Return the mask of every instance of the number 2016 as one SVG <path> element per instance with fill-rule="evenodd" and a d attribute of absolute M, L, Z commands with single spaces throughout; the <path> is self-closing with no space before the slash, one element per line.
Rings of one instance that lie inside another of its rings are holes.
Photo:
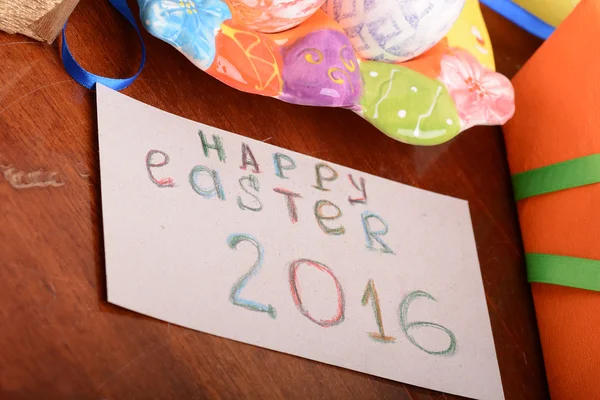
<path fill-rule="evenodd" d="M 301 314 L 314 323 L 324 327 L 329 327 L 337 325 L 343 322 L 345 317 L 345 298 L 341 284 L 330 268 L 319 262 L 307 259 L 298 259 L 289 264 L 289 280 L 291 293 L 294 303 Z M 410 293 L 400 302 L 399 313 L 399 320 L 401 328 L 407 338 L 414 346 L 427 353 L 432 355 L 449 356 L 455 354 L 457 347 L 457 342 L 454 333 L 442 325 L 431 322 L 423 321 L 408 322 L 408 309 L 413 301 L 419 298 L 437 301 L 431 294 L 418 290 Z M 329 319 L 315 319 L 304 306 L 298 287 L 298 271 L 301 266 L 316 268 L 330 277 L 334 284 L 337 295 L 337 306 L 335 315 Z M 241 242 L 248 242 L 253 245 L 257 253 L 256 260 L 248 272 L 242 275 L 233 285 L 231 289 L 229 299 L 234 305 L 242 307 L 252 311 L 263 312 L 275 319 L 277 314 L 275 309 L 271 304 L 267 305 L 241 297 L 241 293 L 252 277 L 258 274 L 264 262 L 264 248 L 256 238 L 248 234 L 232 234 L 227 240 L 229 247 L 235 250 Z M 374 340 L 383 343 L 394 343 L 397 339 L 385 335 L 380 304 L 374 281 L 370 279 L 367 284 L 361 302 L 364 307 L 371 301 L 375 320 L 378 327 L 378 332 L 372 332 L 368 335 Z M 430 350 L 419 344 L 409 332 L 416 328 L 432 328 L 442 331 L 448 336 L 450 343 L 446 349 L 438 351 Z"/>

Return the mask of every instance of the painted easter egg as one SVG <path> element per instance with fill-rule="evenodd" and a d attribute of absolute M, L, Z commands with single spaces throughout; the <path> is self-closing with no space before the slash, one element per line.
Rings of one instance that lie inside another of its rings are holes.
<path fill-rule="evenodd" d="M 446 35 L 459 15 L 466 0 L 387 0 L 383 1 L 369 0 L 326 0 L 322 8 L 342 26 L 360 57 L 365 59 L 389 62 L 399 62 L 411 59 L 423 53 L 432 47 Z"/>
<path fill-rule="evenodd" d="M 361 92 L 362 83 L 358 63 L 347 37 L 340 31 L 322 30 L 309 34 L 283 49 L 283 92 L 280 99 L 294 104 L 341 107 L 353 107 L 357 105 Z"/>
<path fill-rule="evenodd" d="M 278 46 L 266 35 L 254 32 L 242 27 L 237 26 L 229 21 L 221 25 L 221 29 L 216 38 L 216 44 L 217 52 L 215 60 L 207 72 L 221 81 L 239 90 L 246 92 L 270 96 L 278 96 L 282 90 L 281 69 L 281 59 Z"/>
<path fill-rule="evenodd" d="M 448 38 L 449 46 L 453 48 L 462 48 L 468 51 L 477 58 L 482 65 L 492 70 L 495 70 L 495 65 L 492 46 L 485 22 L 482 16 L 478 0 L 467 0 L 461 13 L 456 22 L 446 36 Z"/>
<path fill-rule="evenodd" d="M 228 0 L 229 5 L 233 8 L 235 20 L 253 30 L 266 33 L 280 32 L 295 27 L 313 15 L 321 6 L 324 0 Z"/>
<path fill-rule="evenodd" d="M 338 31 L 343 33 L 343 31 L 339 25 L 323 11 L 319 9 L 308 19 L 296 27 L 280 32 L 268 34 L 268 37 L 276 43 L 281 46 L 287 45 L 288 46 L 292 44 L 296 41 L 303 38 L 310 33 L 322 30 Z"/>
<path fill-rule="evenodd" d="M 443 143 L 457 135 L 461 130 L 461 123 L 453 101 L 446 88 L 441 82 L 402 66 L 378 62 L 362 62 L 359 67 L 364 81 L 363 94 L 361 98 L 362 116 L 387 135 L 395 139 L 406 143 L 424 145 L 433 145 Z"/>
<path fill-rule="evenodd" d="M 140 8 L 140 17 L 146 29 L 154 36 L 170 44 L 176 48 L 198 67 L 205 71 L 213 63 L 215 56 L 215 37 L 222 22 L 231 18 L 231 14 L 227 4 L 220 0 L 138 0 Z"/>

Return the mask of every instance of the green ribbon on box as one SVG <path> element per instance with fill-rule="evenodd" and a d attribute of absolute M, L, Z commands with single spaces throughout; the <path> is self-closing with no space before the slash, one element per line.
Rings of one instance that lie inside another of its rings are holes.
<path fill-rule="evenodd" d="M 591 184 L 600 183 L 600 153 L 588 156 L 582 157 L 567 161 L 554 164 L 513 175 L 512 179 L 515 199 L 518 201 L 529 197 L 577 187 Z"/>
<path fill-rule="evenodd" d="M 526 257 L 528 281 L 535 282 L 553 284 L 596 291 L 600 291 L 600 261 L 588 259 L 548 254 L 528 253 Z"/>
<path fill-rule="evenodd" d="M 594 154 L 539 168 L 513 175 L 512 179 L 515 199 L 518 201 L 530 197 L 592 184 L 600 183 L 600 154 Z M 596 260 L 550 254 L 528 253 L 526 258 L 528 281 L 566 286 L 596 291 L 600 291 L 600 261 Z"/>

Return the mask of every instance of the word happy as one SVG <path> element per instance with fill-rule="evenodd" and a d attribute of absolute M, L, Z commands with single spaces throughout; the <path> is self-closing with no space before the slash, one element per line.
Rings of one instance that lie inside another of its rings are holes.
<path fill-rule="evenodd" d="M 240 170 L 252 173 L 238 178 L 239 194 L 235 201 L 241 211 L 263 212 L 263 205 L 259 196 L 261 188 L 259 177 L 263 172 L 249 145 L 241 143 L 241 151 Z M 213 169 L 203 165 L 196 165 L 189 171 L 188 180 L 194 192 L 206 199 L 216 198 L 222 201 L 227 201 L 222 180 L 217 169 Z M 393 255 L 393 251 L 383 238 L 389 231 L 388 223 L 379 214 L 366 210 L 361 215 L 361 224 L 364 231 L 367 249 Z M 315 201 L 312 213 L 319 228 L 327 235 L 344 235 L 346 230 L 341 221 L 343 213 L 339 205 L 325 199 Z M 153 184 L 160 188 L 172 188 L 176 186 L 174 177 L 161 176 L 159 169 L 169 164 L 170 158 L 166 152 L 159 150 L 149 150 L 145 160 L 148 177 Z M 329 192 L 327 185 L 341 177 L 337 171 L 325 163 L 319 162 L 314 165 L 315 183 L 312 187 L 322 192 Z M 286 207 L 290 222 L 294 224 L 300 220 L 296 200 L 303 197 L 300 193 L 282 187 L 273 187 L 271 191 L 282 196 L 282 207 Z M 220 136 L 213 134 L 211 143 L 203 132 L 198 131 L 199 137 L 205 157 L 217 157 L 220 162 L 226 163 L 227 155 Z M 296 162 L 289 156 L 275 151 L 272 155 L 274 174 L 284 182 L 290 178 L 296 168 Z M 356 179 L 352 174 L 348 174 L 348 186 L 352 193 L 347 200 L 351 206 L 368 204 L 368 198 L 365 178 Z M 163 159 L 156 162 L 158 156 Z"/>

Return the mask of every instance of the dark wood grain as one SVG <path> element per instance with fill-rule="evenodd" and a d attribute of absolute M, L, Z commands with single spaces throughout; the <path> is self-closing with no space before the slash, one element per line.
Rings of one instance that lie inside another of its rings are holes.
<path fill-rule="evenodd" d="M 38 44 L 20 36 L 0 35 L 0 165 L 13 167 L 12 173 L 42 170 L 38 180 L 53 171 L 61 187 L 17 189 L 0 176 L 0 399 L 202 399 L 206 398 L 391 399 L 456 398 L 450 396 L 282 354 L 174 326 L 107 304 L 105 292 L 94 93 L 75 84 L 63 70 L 57 45 Z M 525 279 L 523 256 L 500 128 L 473 128 L 447 144 L 431 148 L 411 147 L 386 137 L 356 115 L 343 110 L 297 106 L 233 90 L 200 71 L 169 46 L 145 34 L 149 61 L 140 79 L 123 93 L 159 108 L 201 122 L 387 178 L 469 200 L 492 326 L 507 399 L 542 399 L 548 396 L 530 291 Z M 73 14 L 68 31 L 71 48 L 83 65 L 98 73 L 124 77 L 135 72 L 140 55 L 136 37 L 123 19 L 103 0 L 83 0 Z M 541 43 L 498 16 L 484 9 L 496 51 L 499 70 L 511 77 Z"/>

